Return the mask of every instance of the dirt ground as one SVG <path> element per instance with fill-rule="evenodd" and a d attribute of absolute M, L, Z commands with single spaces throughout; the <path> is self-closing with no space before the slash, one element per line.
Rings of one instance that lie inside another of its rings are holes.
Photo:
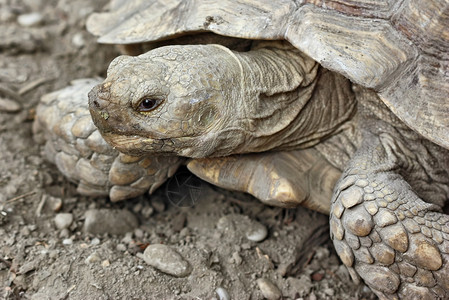
<path fill-rule="evenodd" d="M 278 299 L 282 295 L 283 299 L 375 299 L 367 286 L 354 284 L 336 256 L 328 236 L 327 217 L 301 208 L 288 210 L 265 206 L 249 196 L 222 191 L 196 179 L 197 192 L 187 205 L 174 205 L 169 196 L 173 188 L 173 180 L 162 186 L 155 194 L 120 203 L 112 203 L 106 198 L 94 199 L 77 195 L 74 186 L 62 177 L 53 165 L 43 159 L 41 146 L 34 142 L 31 129 L 35 108 L 42 95 L 66 86 L 74 79 L 87 77 L 104 76 L 108 64 L 118 53 L 114 47 L 96 44 L 95 39 L 85 29 L 85 19 L 91 12 L 102 10 L 107 1 L 73 0 L 0 0 L 0 265 L 1 299 Z M 114 235 L 108 233 L 94 234 L 85 232 L 86 211 L 99 208 L 111 211 L 129 211 L 140 222 L 127 233 Z M 190 266 L 190 274 L 177 277 L 152 267 L 142 259 L 145 247 L 162 243 L 181 255 L 175 256 Z M 248 237 L 252 225 L 267 229 L 267 237 L 258 242 Z M 70 220 L 65 226 L 57 225 L 61 216 Z M 178 173 L 174 180 L 180 180 L 186 175 Z"/>

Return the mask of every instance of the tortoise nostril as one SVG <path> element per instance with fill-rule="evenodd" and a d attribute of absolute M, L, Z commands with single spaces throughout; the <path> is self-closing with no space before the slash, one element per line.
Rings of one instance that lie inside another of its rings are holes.
<path fill-rule="evenodd" d="M 101 110 L 105 109 L 109 106 L 110 102 L 109 100 L 111 96 L 109 92 L 104 90 L 104 85 L 97 85 L 89 92 L 88 96 L 89 100 L 89 104 L 91 107 L 91 109 L 97 110 Z"/>

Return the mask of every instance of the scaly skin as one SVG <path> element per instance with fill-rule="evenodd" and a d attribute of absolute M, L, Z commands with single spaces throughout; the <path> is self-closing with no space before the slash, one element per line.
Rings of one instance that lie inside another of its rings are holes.
<path fill-rule="evenodd" d="M 291 46 L 280 43 L 270 43 L 267 47 L 241 53 L 232 51 L 220 45 L 199 45 L 162 47 L 136 57 L 120 56 L 111 63 L 106 80 L 91 91 L 88 99 L 93 120 L 107 142 L 123 153 L 142 155 L 146 153 L 171 154 L 195 158 L 206 157 L 216 157 L 272 150 L 289 150 L 312 146 L 336 131 L 353 113 L 355 103 L 348 81 L 339 75 L 323 70 L 312 60 Z M 144 99 L 158 101 L 159 105 L 150 111 L 142 111 L 141 104 Z M 314 118 L 313 115 L 318 108 L 322 110 L 320 118 Z M 327 90 L 319 88 L 326 85 L 331 88 Z"/>
<path fill-rule="evenodd" d="M 91 196 L 108 196 L 113 201 L 118 201 L 136 197 L 149 191 L 151 193 L 176 171 L 184 159 L 177 157 L 132 157 L 120 153 L 104 141 L 91 119 L 88 107 L 87 93 L 101 80 L 97 79 L 82 79 L 73 81 L 71 86 L 44 96 L 37 108 L 36 117 L 33 128 L 35 139 L 40 143 L 45 143 L 45 149 L 44 154 L 49 161 L 54 163 L 65 176 L 77 185 L 77 191 L 81 194 Z"/>
<path fill-rule="evenodd" d="M 222 156 L 239 153 L 298 148 L 314 145 L 344 127 L 343 122 L 351 118 L 351 93 L 336 93 L 337 97 L 327 97 L 327 102 L 316 96 L 320 91 L 332 89 L 329 78 L 324 84 L 320 84 L 321 73 L 309 59 L 296 50 L 285 48 L 264 48 L 242 53 L 231 52 L 222 46 L 177 46 L 157 49 L 136 58 L 118 58 L 109 69 L 107 80 L 90 94 L 90 105 L 93 118 L 106 140 L 124 152 L 167 152 L 190 157 Z M 356 89 L 359 111 L 355 125 L 362 138 L 357 150 L 344 168 L 342 178 L 336 187 L 333 199 L 331 218 L 332 235 L 338 253 L 356 279 L 359 274 L 380 297 L 408 297 L 413 295 L 448 297 L 448 216 L 441 213 L 441 208 L 448 196 L 448 151 L 434 145 L 417 135 L 405 126 L 371 93 Z M 163 103 L 152 112 L 139 112 L 140 99 L 157 97 L 163 94 Z M 143 84 L 128 74 L 137 70 L 144 79 Z M 204 119 L 201 111 L 206 111 L 208 116 Z M 208 120 L 203 124 L 199 125 L 197 120 Z M 156 74 L 147 71 L 156 70 Z"/>
<path fill-rule="evenodd" d="M 360 147 L 349 162 L 335 190 L 330 217 L 331 233 L 337 252 L 355 280 L 360 276 L 381 299 L 437 299 L 445 299 L 449 297 L 449 216 L 442 213 L 442 208 L 449 195 L 449 155 L 448 151 L 426 140 L 406 127 L 379 102 L 372 102 L 376 97 L 366 91 L 358 93 L 360 121 L 359 128 L 362 132 L 362 141 Z"/>
<path fill-rule="evenodd" d="M 242 153 L 303 148 L 322 142 L 323 146 L 316 145 L 329 160 L 344 171 L 334 190 L 330 219 L 332 236 L 337 252 L 355 280 L 360 277 L 382 298 L 449 298 L 449 217 L 441 212 L 449 196 L 449 151 L 433 144 L 408 128 L 390 112 L 376 95 L 363 88 L 355 88 L 355 98 L 347 81 L 322 70 L 298 51 L 287 47 L 260 48 L 244 53 L 232 52 L 219 45 L 159 48 L 136 58 L 120 57 L 111 64 L 106 81 L 92 90 L 89 97 L 91 113 L 94 121 L 107 141 L 122 152 L 133 154 L 166 154 L 193 157 L 216 157 Z M 146 98 L 158 100 L 160 105 L 149 111 L 142 111 L 141 102 Z M 328 146 L 337 141 L 343 141 L 351 136 L 356 137 L 350 145 Z M 355 99 L 358 111 L 354 117 Z M 338 158 L 339 151 L 345 158 Z"/>

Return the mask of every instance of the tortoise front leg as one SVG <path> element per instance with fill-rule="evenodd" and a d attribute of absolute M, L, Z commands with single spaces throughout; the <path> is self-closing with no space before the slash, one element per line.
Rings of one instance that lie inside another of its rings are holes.
<path fill-rule="evenodd" d="M 448 152 L 435 146 L 424 140 L 415 140 L 406 147 L 399 137 L 384 133 L 379 136 L 367 133 L 363 144 L 349 164 L 337 186 L 333 197 L 330 217 L 331 235 L 337 252 L 355 280 L 361 277 L 381 299 L 416 299 L 447 299 L 449 295 L 449 216 L 442 213 L 442 205 L 448 197 L 448 185 L 449 177 L 447 173 Z"/>
<path fill-rule="evenodd" d="M 187 165 L 190 171 L 202 179 L 218 186 L 228 189 L 246 192 L 254 196 L 266 204 L 283 207 L 293 207 L 301 205 L 328 215 L 330 208 L 330 201 L 335 184 L 342 173 L 330 164 L 318 151 L 313 148 L 299 150 L 237 155 L 220 158 L 208 158 L 191 160 Z"/>

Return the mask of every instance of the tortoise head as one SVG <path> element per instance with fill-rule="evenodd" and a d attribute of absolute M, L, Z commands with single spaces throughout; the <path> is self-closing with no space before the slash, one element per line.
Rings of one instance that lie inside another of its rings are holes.
<path fill-rule="evenodd" d="M 218 45 L 172 46 L 156 49 L 136 57 L 120 56 L 110 64 L 106 80 L 101 84 L 93 88 L 89 95 L 89 106 L 94 123 L 99 129 L 106 141 L 123 153 L 138 155 L 145 153 L 173 154 L 191 157 L 204 157 L 229 146 L 232 128 L 238 128 L 239 116 L 242 109 L 238 107 L 238 101 L 229 102 L 239 96 L 235 86 L 240 84 L 239 66 L 235 60 L 229 57 L 230 51 Z M 224 72 L 227 76 L 218 76 Z"/>

